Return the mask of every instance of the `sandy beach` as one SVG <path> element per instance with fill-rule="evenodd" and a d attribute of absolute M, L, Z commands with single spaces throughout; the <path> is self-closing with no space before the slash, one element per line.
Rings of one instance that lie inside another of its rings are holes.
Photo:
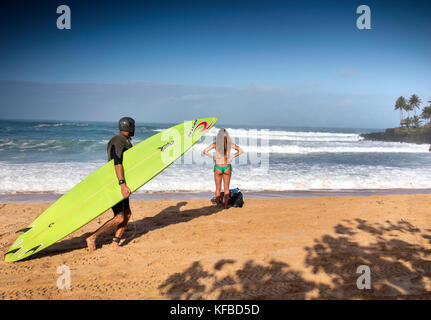
<path fill-rule="evenodd" d="M 247 199 L 244 208 L 217 209 L 208 200 L 196 199 L 182 201 L 173 199 L 131 202 L 133 215 L 123 239 L 123 250 L 117 253 L 110 250 L 111 233 L 98 240 L 98 250 L 89 253 L 85 246 L 85 237 L 113 215 L 110 210 L 86 226 L 29 259 L 16 263 L 0 262 L 0 299 L 431 299 L 431 195 L 422 194 L 369 196 L 260 199 Z M 15 231 L 26 226 L 49 206 L 50 202 L 28 203 L 0 203 L 0 251 L 5 253 L 16 237 Z M 70 268 L 71 289 L 58 290 L 57 285 L 57 268 L 63 264 Z M 371 272 L 371 289 L 357 289 L 357 267 L 367 265 Z"/>

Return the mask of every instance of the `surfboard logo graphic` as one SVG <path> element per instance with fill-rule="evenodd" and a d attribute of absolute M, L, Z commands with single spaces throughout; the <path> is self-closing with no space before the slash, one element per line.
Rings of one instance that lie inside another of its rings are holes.
<path fill-rule="evenodd" d="M 203 128 L 199 131 L 202 132 L 208 130 L 213 125 L 214 121 L 214 120 L 213 118 L 211 122 L 208 126 L 208 122 L 207 121 L 203 121 L 201 122 L 194 128 L 193 133 L 201 126 L 203 126 Z"/>
<path fill-rule="evenodd" d="M 189 132 L 188 134 L 188 138 L 189 137 L 193 134 L 196 127 L 197 120 L 194 120 L 192 127 Z"/>
<path fill-rule="evenodd" d="M 158 148 L 162 151 L 160 152 L 162 152 L 166 150 L 166 148 L 167 148 L 172 145 L 174 144 L 174 140 L 171 141 L 167 143 L 161 147 Z"/>

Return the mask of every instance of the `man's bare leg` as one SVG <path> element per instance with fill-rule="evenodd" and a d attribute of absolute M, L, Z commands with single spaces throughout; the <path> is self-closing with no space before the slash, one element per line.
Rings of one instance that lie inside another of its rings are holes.
<path fill-rule="evenodd" d="M 119 224 L 117 230 L 115 234 L 115 237 L 121 239 L 122 236 L 127 226 L 129 220 L 131 216 L 131 211 L 130 209 L 126 209 L 124 212 L 124 218 L 122 222 L 122 223 Z M 118 242 L 113 241 L 111 245 L 111 250 L 115 250 L 122 249 Z"/>
<path fill-rule="evenodd" d="M 94 251 L 96 248 L 96 241 L 97 237 L 104 233 L 105 233 L 122 224 L 124 220 L 124 218 L 122 214 L 118 214 L 113 218 L 109 220 L 91 235 L 86 240 L 89 251 Z"/>

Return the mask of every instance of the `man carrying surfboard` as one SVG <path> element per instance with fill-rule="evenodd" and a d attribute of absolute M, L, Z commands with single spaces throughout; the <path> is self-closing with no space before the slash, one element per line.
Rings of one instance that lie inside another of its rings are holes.
<path fill-rule="evenodd" d="M 110 145 L 117 145 L 116 139 L 125 143 L 124 149 L 130 148 L 123 154 L 119 153 L 120 148 L 108 146 L 108 159 L 113 159 L 95 171 L 58 199 L 25 228 L 18 230 L 20 234 L 5 254 L 5 262 L 13 262 L 25 259 L 41 251 L 74 232 L 94 219 L 111 207 L 116 207 L 121 200 L 121 211 L 114 208 L 116 214 L 122 212 L 122 216 L 109 221 L 87 239 L 88 247 L 95 249 L 97 236 L 117 226 L 116 241 L 111 247 L 115 249 L 119 248 L 118 241 L 126 227 L 127 221 L 131 214 L 130 210 L 122 200 L 127 199 L 130 193 L 137 190 L 156 176 L 180 157 L 203 137 L 215 124 L 219 119 L 215 117 L 207 117 L 184 122 L 153 135 L 131 148 L 130 138 L 134 131 L 134 120 L 119 121 L 128 126 L 119 132 L 121 136 L 111 141 Z M 129 181 L 123 186 L 117 185 L 125 178 Z M 183 142 L 186 136 L 190 139 L 186 146 Z M 114 166 L 115 156 L 118 164 Z M 171 155 L 164 156 L 167 152 Z M 150 159 L 154 161 L 146 161 Z"/>
<path fill-rule="evenodd" d="M 108 221 L 97 230 L 89 237 L 86 240 L 88 248 L 91 252 L 96 249 L 96 240 L 98 236 L 111 230 L 117 226 L 117 229 L 110 248 L 114 250 L 121 248 L 119 245 L 120 240 L 125 230 L 132 213 L 131 212 L 129 204 L 129 197 L 131 193 L 124 178 L 124 172 L 122 162 L 124 152 L 132 147 L 131 139 L 134 135 L 135 127 L 135 120 L 129 117 L 124 117 L 119 120 L 119 134 L 111 138 L 108 144 L 107 150 L 108 156 L 108 161 L 114 160 L 114 166 L 117 178 L 120 185 L 123 198 L 124 199 L 112 207 L 114 213 L 114 217 Z"/>

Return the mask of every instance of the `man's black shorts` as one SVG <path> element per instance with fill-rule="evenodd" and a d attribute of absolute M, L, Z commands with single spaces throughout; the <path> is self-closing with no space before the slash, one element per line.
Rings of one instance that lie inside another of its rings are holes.
<path fill-rule="evenodd" d="M 121 201 L 117 204 L 112 207 L 112 209 L 114 213 L 115 216 L 119 214 L 123 214 L 125 210 L 130 209 L 129 202 L 129 198 L 127 198 Z"/>

